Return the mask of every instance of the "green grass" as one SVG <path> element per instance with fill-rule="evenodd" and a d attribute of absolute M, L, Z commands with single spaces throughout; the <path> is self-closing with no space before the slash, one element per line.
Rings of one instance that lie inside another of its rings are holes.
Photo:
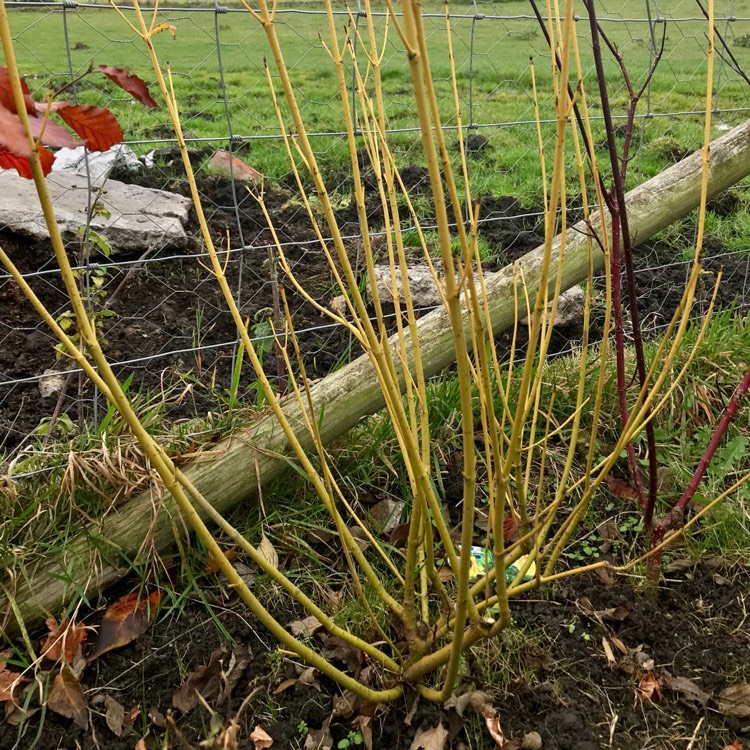
<path fill-rule="evenodd" d="M 514 0 L 489 7 L 487 11 L 517 17 L 511 20 L 484 19 L 474 24 L 474 54 L 470 79 L 470 45 L 472 4 L 458 4 L 451 6 L 456 66 L 464 123 L 497 124 L 479 131 L 490 139 L 490 147 L 469 159 L 475 193 L 511 194 L 529 203 L 539 202 L 541 188 L 528 57 L 535 57 L 542 119 L 554 117 L 554 102 L 550 87 L 549 52 L 525 2 Z M 233 132 L 253 139 L 246 159 L 273 180 L 289 172 L 283 147 L 275 137 L 279 131 L 263 71 L 263 62 L 270 52 L 262 29 L 247 12 L 231 12 L 217 17 L 227 99 Z M 651 111 L 658 116 L 646 123 L 645 142 L 657 142 L 657 148 L 646 148 L 631 170 L 632 180 L 656 174 L 668 161 L 658 147 L 661 138 L 674 139 L 683 149 L 692 150 L 700 145 L 705 94 L 705 51 L 704 24 L 696 20 L 668 24 L 664 58 L 651 86 Z M 176 41 L 164 32 L 155 39 L 161 62 L 172 70 L 185 127 L 193 137 L 226 139 L 228 129 L 218 70 L 213 12 L 186 11 L 159 13 L 157 20 L 176 26 Z M 329 39 L 323 13 L 300 15 L 291 10 L 304 4 L 284 3 L 278 17 L 277 29 L 309 132 L 341 132 L 343 123 L 333 67 L 317 36 Z M 110 9 L 80 9 L 66 12 L 73 70 L 80 73 L 90 62 L 127 67 L 150 83 L 154 78 L 143 45 L 117 14 Z M 46 10 L 23 10 L 10 12 L 20 66 L 36 95 L 67 80 L 68 68 L 61 12 Z M 158 140 L 170 137 L 165 110 L 145 110 L 105 80 L 92 79 L 82 87 L 82 101 L 109 105 L 118 115 L 129 140 Z M 641 80 L 649 64 L 648 24 L 640 22 L 617 23 L 617 19 L 643 17 L 641 3 L 636 0 L 608 2 L 599 10 L 606 30 L 624 56 L 634 83 Z M 390 128 L 414 128 L 416 124 L 406 60 L 394 29 L 390 28 L 383 63 L 383 86 Z M 438 17 L 428 18 L 431 63 L 446 125 L 455 125 L 441 5 L 432 0 L 424 7 Z M 748 108 L 747 85 L 726 68 L 722 72 L 719 109 Z M 335 174 L 346 160 L 345 139 L 331 135 L 313 141 L 323 168 Z M 414 132 L 397 135 L 392 141 L 401 164 L 423 162 Z M 622 115 L 628 99 L 615 63 L 608 57 L 606 67 L 615 114 Z M 596 81 L 584 22 L 578 24 L 585 84 L 593 94 Z M 659 9 L 666 18 L 696 15 L 674 0 Z M 750 69 L 750 49 L 735 44 L 731 49 L 745 69 Z M 719 115 L 717 124 L 739 122 L 747 113 Z M 733 9 L 736 16 L 748 15 L 750 0 L 739 0 Z M 545 124 L 542 132 L 548 146 L 554 137 L 553 126 Z M 660 117 L 669 112 L 696 112 L 694 116 Z M 595 122 L 595 139 L 602 140 L 604 130 Z M 322 9 L 316 3 L 304 3 L 305 11 Z M 382 38 L 384 23 L 380 18 L 378 27 Z M 341 14 L 339 31 L 347 19 Z M 473 86 L 470 112 L 469 87 Z"/>

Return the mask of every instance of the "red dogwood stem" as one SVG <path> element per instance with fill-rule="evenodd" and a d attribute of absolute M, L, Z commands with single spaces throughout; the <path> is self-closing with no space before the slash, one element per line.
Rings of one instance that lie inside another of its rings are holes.
<path fill-rule="evenodd" d="M 738 411 L 741 402 L 750 387 L 750 367 L 746 372 L 740 384 L 725 410 L 715 429 L 706 449 L 691 479 L 682 496 L 671 511 L 663 520 L 660 525 L 668 529 L 679 520 L 695 493 L 712 459 L 724 436 L 729 425 Z"/>

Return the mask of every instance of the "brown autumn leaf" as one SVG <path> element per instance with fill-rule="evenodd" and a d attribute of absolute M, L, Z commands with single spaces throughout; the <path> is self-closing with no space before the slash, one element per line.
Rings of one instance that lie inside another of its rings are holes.
<path fill-rule="evenodd" d="M 219 696 L 222 686 L 222 661 L 227 655 L 226 648 L 220 647 L 211 654 L 208 664 L 197 667 L 194 671 L 190 672 L 181 686 L 172 695 L 172 706 L 185 714 L 193 710 L 199 701 L 199 694 L 205 701 L 213 701 Z"/>
<path fill-rule="evenodd" d="M 260 726 L 256 726 L 250 735 L 250 739 L 253 743 L 255 750 L 264 750 L 273 744 L 273 740 Z"/>
<path fill-rule="evenodd" d="M 303 619 L 294 621 L 289 624 L 289 627 L 293 635 L 300 636 L 310 637 L 324 627 L 317 618 L 311 615 Z"/>
<path fill-rule="evenodd" d="M 386 497 L 368 509 L 369 515 L 373 525 L 381 535 L 387 538 L 400 523 L 405 504 L 403 501 Z"/>
<path fill-rule="evenodd" d="M 409 750 L 444 750 L 449 734 L 448 730 L 441 723 L 436 726 L 426 729 L 420 728 L 417 732 L 411 745 Z"/>
<path fill-rule="evenodd" d="M 108 78 L 138 101 L 150 108 L 154 108 L 158 107 L 157 102 L 150 95 L 147 84 L 137 76 L 129 73 L 126 69 L 113 67 L 104 65 L 98 65 L 97 70 L 102 73 Z"/>
<path fill-rule="evenodd" d="M 104 616 L 100 628 L 98 639 L 93 653 L 89 658 L 89 663 L 108 651 L 123 647 L 139 637 L 147 630 L 156 617 L 161 597 L 160 592 L 156 591 L 145 598 L 141 598 L 136 592 L 126 595 L 109 607 Z"/>
<path fill-rule="evenodd" d="M 741 742 L 736 738 L 731 744 L 725 746 L 722 750 L 743 750 L 743 746 Z"/>
<path fill-rule="evenodd" d="M 76 724 L 85 730 L 88 726 L 88 704 L 82 687 L 74 672 L 67 664 L 63 665 L 53 681 L 48 698 L 47 707 L 51 710 L 67 718 L 73 719 Z"/>
<path fill-rule="evenodd" d="M 209 552 L 207 564 L 203 574 L 209 575 L 216 574 L 220 570 L 218 560 L 214 557 L 213 553 Z M 236 549 L 230 549 L 225 552 L 226 559 L 231 562 L 235 558 L 237 553 Z"/>
<path fill-rule="evenodd" d="M 84 625 L 65 619 L 58 625 L 56 618 L 49 618 L 46 622 L 49 632 L 41 645 L 42 656 L 52 661 L 62 661 L 72 665 L 80 645 L 86 641 L 88 633 Z"/>
<path fill-rule="evenodd" d="M 647 701 L 654 701 L 662 698 L 662 685 L 656 676 L 652 673 L 646 673 L 640 679 L 637 690 L 641 698 Z"/>
<path fill-rule="evenodd" d="M 718 696 L 716 702 L 719 709 L 725 716 L 732 716 L 740 718 L 746 718 L 750 717 L 750 683 L 738 683 L 721 691 Z"/>
<path fill-rule="evenodd" d="M 634 499 L 638 496 L 635 491 L 626 480 L 618 478 L 611 474 L 608 474 L 605 478 L 605 482 L 612 493 L 617 497 L 629 499 Z"/>
<path fill-rule="evenodd" d="M 588 598 L 584 596 L 578 599 L 577 604 L 584 615 L 599 622 L 609 621 L 616 622 L 620 622 L 624 620 L 629 616 L 629 612 L 623 607 L 616 607 L 599 610 L 595 610 L 592 604 Z"/>
<path fill-rule="evenodd" d="M 496 711 L 492 706 L 487 706 L 482 713 L 487 728 L 497 747 L 502 748 L 505 743 L 505 738 L 500 725 L 500 721 Z"/>
<path fill-rule="evenodd" d="M 125 714 L 124 707 L 115 699 L 111 695 L 107 694 L 104 699 L 105 705 L 105 718 L 107 726 L 117 737 L 121 737 L 124 728 Z"/>
<path fill-rule="evenodd" d="M 260 554 L 273 568 L 278 569 L 279 561 L 278 553 L 276 551 L 272 543 L 264 533 L 263 535 L 257 549 Z"/>
<path fill-rule="evenodd" d="M 14 114 L 18 114 L 10 82 L 10 77 L 7 67 L 0 66 L 0 106 Z M 36 105 L 31 96 L 28 86 L 22 77 L 20 80 L 27 112 L 30 116 L 36 114 Z"/>
<path fill-rule="evenodd" d="M 7 663 L 4 661 L 0 661 L 0 703 L 6 701 L 12 700 L 14 692 L 17 688 L 30 681 L 22 673 L 13 671 L 6 668 Z"/>
<path fill-rule="evenodd" d="M 610 643 L 606 637 L 602 637 L 602 646 L 607 663 L 610 667 L 616 664 L 617 660 L 614 655 L 613 649 Z"/>
<path fill-rule="evenodd" d="M 217 700 L 217 705 L 221 705 L 228 700 L 231 696 L 232 691 L 242 676 L 253 659 L 253 653 L 247 645 L 240 645 L 231 653 L 228 664 L 223 668 L 222 675 L 222 687 Z"/>
<path fill-rule="evenodd" d="M 123 133 L 114 115 L 106 109 L 92 105 L 70 105 L 56 109 L 56 114 L 62 118 L 69 127 L 85 140 L 87 148 L 92 151 L 106 151 L 123 140 Z"/>
<path fill-rule="evenodd" d="M 662 670 L 661 675 L 661 680 L 664 687 L 678 694 L 681 701 L 694 708 L 698 706 L 702 709 L 706 707 L 710 699 L 710 695 L 703 690 L 693 681 L 684 677 L 673 677 L 667 670 Z"/>

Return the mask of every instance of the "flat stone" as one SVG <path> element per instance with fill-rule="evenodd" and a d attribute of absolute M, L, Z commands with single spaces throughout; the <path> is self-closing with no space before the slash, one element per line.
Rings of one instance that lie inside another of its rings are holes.
<path fill-rule="evenodd" d="M 109 214 L 96 213 L 92 218 L 90 228 L 106 238 L 114 254 L 137 252 L 163 247 L 184 248 L 188 242 L 184 227 L 192 204 L 190 199 L 174 193 L 108 180 L 100 195 L 92 194 Z M 48 239 L 49 235 L 32 180 L 23 179 L 11 170 L 0 170 L 0 229 L 6 229 L 41 240 Z M 78 241 L 80 227 L 85 226 L 89 200 L 88 186 L 85 177 L 64 172 L 48 174 L 47 183 L 65 242 Z"/>

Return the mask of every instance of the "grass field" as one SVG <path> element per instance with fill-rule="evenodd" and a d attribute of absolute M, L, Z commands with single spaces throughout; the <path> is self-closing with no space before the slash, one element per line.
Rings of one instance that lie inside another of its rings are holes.
<path fill-rule="evenodd" d="M 481 5 L 485 18 L 476 21 L 472 4 L 451 6 L 453 41 L 464 125 L 474 122 L 491 147 L 470 161 L 475 192 L 512 195 L 531 203 L 539 199 L 540 187 L 529 57 L 534 57 L 542 122 L 554 116 L 550 85 L 550 55 L 528 4 L 519 0 Z M 161 11 L 157 20 L 176 26 L 176 41 L 164 33 L 155 39 L 162 64 L 171 66 L 186 128 L 196 139 L 227 139 L 229 115 L 232 132 L 251 140 L 248 160 L 270 178 L 279 178 L 288 171 L 262 67 L 268 48 L 263 30 L 247 12 L 235 9 L 217 16 L 208 8 Z M 123 66 L 151 82 L 153 77 L 143 44 L 112 9 L 79 9 L 67 12 L 67 45 L 62 12 L 27 10 L 10 13 L 21 67 L 38 93 L 68 80 L 68 48 L 73 71 L 81 72 L 92 58 L 97 64 Z M 645 145 L 630 178 L 649 177 L 664 167 L 665 138 L 675 147 L 691 151 L 700 145 L 702 118 L 698 115 L 705 108 L 705 25 L 693 3 L 673 1 L 660 8 L 667 22 L 664 56 L 654 78 L 649 101 L 643 100 L 639 113 L 653 113 L 653 119 L 643 120 Z M 319 4 L 283 4 L 278 16 L 277 29 L 309 132 L 337 133 L 344 129 L 333 67 L 318 38 L 329 39 L 325 17 Z M 636 87 L 649 67 L 651 52 L 650 30 L 642 4 L 633 0 L 605 3 L 599 11 L 605 31 L 622 53 Z M 149 111 L 123 97 L 109 83 L 94 80 L 80 94 L 86 102 L 106 103 L 119 115 L 128 140 L 160 142 L 170 137 L 164 110 Z M 403 49 L 394 28 L 389 28 L 383 59 L 383 80 L 389 126 L 394 129 L 414 129 L 416 122 Z M 455 126 L 442 4 L 428 3 L 431 65 L 445 108 L 445 125 Z M 717 125 L 734 124 L 747 116 L 750 99 L 747 83 L 726 67 L 718 66 L 714 104 Z M 345 145 L 341 137 L 323 136 L 315 141 L 322 163 L 335 171 L 344 158 Z M 623 115 L 628 99 L 617 65 L 610 56 L 606 68 L 616 115 Z M 743 28 L 741 21 L 719 25 L 742 68 L 750 70 L 750 48 L 733 43 Z M 596 82 L 584 18 L 578 22 L 585 85 L 593 92 Z M 405 133 L 393 139 L 404 163 L 421 163 L 414 133 Z M 750 0 L 738 0 L 732 8 L 737 19 L 750 16 Z M 338 19 L 341 36 L 348 20 L 343 5 Z M 221 84 L 217 53 L 221 54 L 227 110 Z M 551 125 L 542 127 L 548 144 L 553 136 Z M 717 17 L 728 11 L 727 3 L 718 3 Z M 381 41 L 386 22 L 380 22 Z M 161 144 L 141 145 L 147 150 Z"/>

